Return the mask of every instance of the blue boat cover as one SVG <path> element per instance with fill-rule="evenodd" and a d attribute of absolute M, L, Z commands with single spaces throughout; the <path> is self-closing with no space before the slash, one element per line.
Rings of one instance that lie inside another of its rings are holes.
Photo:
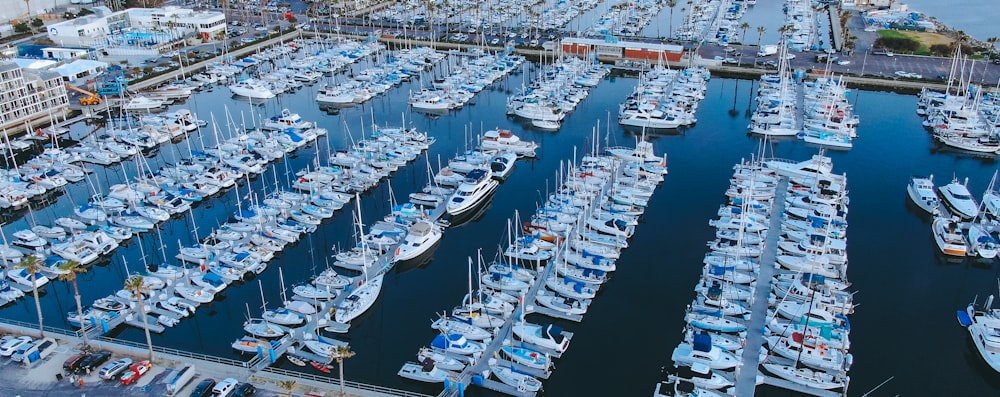
<path fill-rule="evenodd" d="M 711 351 L 712 345 L 712 341 L 710 335 L 702 333 L 698 333 L 693 336 L 693 346 L 694 350 L 703 352 L 707 352 Z"/>
<path fill-rule="evenodd" d="M 445 349 L 448 347 L 448 343 L 444 336 L 445 335 L 437 335 L 433 340 L 430 346 L 441 349 Z"/>

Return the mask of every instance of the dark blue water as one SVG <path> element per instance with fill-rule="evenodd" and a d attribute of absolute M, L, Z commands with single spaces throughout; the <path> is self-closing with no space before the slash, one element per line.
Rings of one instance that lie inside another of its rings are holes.
<path fill-rule="evenodd" d="M 937 257 L 927 220 L 908 206 L 905 191 L 909 175 L 933 173 L 943 183 L 954 174 L 970 178 L 970 187 L 978 196 L 996 168 L 996 162 L 936 148 L 914 112 L 916 97 L 865 91 L 857 97 L 857 111 L 862 121 L 854 150 L 830 153 L 837 171 L 848 173 L 852 200 L 850 208 L 850 277 L 860 305 L 854 316 L 851 396 L 862 394 L 891 376 L 895 378 L 872 395 L 957 395 L 995 395 L 1000 389 L 1000 377 L 984 365 L 955 319 L 955 310 L 963 307 L 975 296 L 996 292 L 998 273 L 993 263 L 947 262 Z M 658 152 L 668 153 L 670 173 L 652 201 L 612 281 L 605 285 L 581 324 L 563 323 L 576 337 L 544 388 L 549 396 L 648 394 L 681 337 L 684 307 L 693 298 L 707 241 L 714 235 L 706 222 L 715 215 L 735 163 L 759 150 L 759 141 L 745 135 L 752 82 L 714 78 L 698 113 L 699 123 L 681 134 L 649 137 Z M 368 313 L 355 321 L 348 339 L 357 355 L 345 364 L 348 379 L 431 393 L 441 390 L 399 378 L 394 373 L 436 334 L 428 327 L 435 314 L 458 304 L 467 287 L 466 260 L 480 249 L 488 261 L 506 241 L 506 223 L 516 210 L 527 215 L 552 187 L 560 164 L 590 149 L 592 132 L 599 123 L 601 144 L 624 145 L 634 142 L 634 136 L 615 125 L 606 131 L 608 116 L 635 85 L 635 78 L 607 78 L 566 120 L 561 132 L 549 133 L 530 131 L 504 116 L 505 97 L 521 85 L 524 74 L 513 76 L 477 96 L 474 105 L 440 118 L 408 112 L 405 92 L 419 87 L 407 84 L 361 107 L 327 113 L 314 103 L 315 88 L 305 88 L 253 108 L 253 114 L 271 116 L 286 107 L 330 130 L 330 139 L 318 143 L 322 157 L 349 142 L 345 125 L 357 138 L 372 122 L 397 125 L 405 113 L 407 122 L 439 139 L 427 154 L 435 165 L 465 147 L 467 134 L 500 126 L 542 144 L 538 159 L 521 162 L 480 218 L 447 231 L 430 264 L 388 273 L 380 300 Z M 154 344 L 238 358 L 228 344 L 241 335 L 248 304 L 254 316 L 260 313 L 261 293 L 256 281 L 228 287 L 222 298 L 200 308 L 196 316 L 152 339 Z M 353 244 L 351 217 L 342 211 L 310 237 L 286 249 L 258 279 L 263 283 L 265 297 L 271 307 L 279 303 L 278 267 L 282 267 L 288 288 L 324 268 L 332 246 Z M 79 277 L 84 304 L 119 290 L 124 279 L 124 263 L 134 270 L 141 267 L 139 244 L 134 241 L 118 250 L 109 262 Z M 250 104 L 231 99 L 227 88 L 197 94 L 184 104 L 205 119 L 213 112 L 222 131 L 226 130 L 224 105 L 236 122 L 252 120 Z M 46 325 L 66 327 L 65 312 L 74 309 L 71 285 L 55 281 L 42 299 Z M 193 209 L 201 237 L 235 210 L 236 192 L 230 191 Z M 427 183 L 423 157 L 390 177 L 395 196 L 403 197 Z M 77 183 L 53 205 L 35 211 L 39 223 L 70 212 L 72 199 L 83 201 L 90 194 L 86 183 Z M 179 242 L 192 243 L 191 216 L 166 222 L 162 237 L 171 263 Z M 388 213 L 388 186 L 384 183 L 362 197 L 362 211 L 368 224 Z M 311 146 L 275 165 L 278 185 L 286 186 L 285 169 L 296 170 L 311 164 L 317 149 Z M 796 141 L 780 141 L 767 148 L 783 158 L 806 159 L 818 150 Z M 35 323 L 34 302 L 24 299 L 0 311 L 1 316 Z M 161 148 L 153 167 L 186 151 L 186 143 Z M 155 233 L 141 236 L 147 257 L 162 260 Z M 122 180 L 119 166 L 96 172 L 101 187 Z M 254 190 L 272 189 L 276 179 L 270 171 L 249 184 Z M 115 336 L 142 343 L 142 330 L 124 327 Z M 8 234 L 25 223 L 21 220 L 3 228 Z M 89 127 L 74 125 L 74 136 L 80 137 Z M 528 321 L 545 322 L 546 318 L 532 314 Z M 768 389 L 760 394 L 785 395 Z M 135 174 L 134 165 L 126 164 L 129 174 Z"/>

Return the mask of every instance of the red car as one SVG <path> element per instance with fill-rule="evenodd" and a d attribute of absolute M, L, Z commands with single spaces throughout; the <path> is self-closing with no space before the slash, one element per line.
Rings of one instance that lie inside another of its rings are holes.
<path fill-rule="evenodd" d="M 151 369 L 152 367 L 151 363 L 147 360 L 148 361 L 142 361 L 131 366 L 128 371 L 123 374 L 120 379 L 120 383 L 124 385 L 130 385 L 134 383 Z"/>

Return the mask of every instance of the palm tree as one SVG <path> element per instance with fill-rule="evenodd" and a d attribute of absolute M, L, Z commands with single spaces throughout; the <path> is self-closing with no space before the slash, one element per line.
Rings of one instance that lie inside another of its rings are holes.
<path fill-rule="evenodd" d="M 17 269 L 24 269 L 29 273 L 32 284 L 32 288 L 33 296 L 35 301 L 38 318 L 40 338 L 44 338 L 43 316 L 41 308 L 36 279 L 37 274 L 41 271 L 42 263 L 39 258 L 33 255 L 25 255 L 22 259 L 15 267 Z"/>
<path fill-rule="evenodd" d="M 750 23 L 744 22 L 739 26 L 742 30 L 742 34 L 741 39 L 740 41 L 741 45 L 745 44 L 745 37 L 747 30 L 751 27 Z"/>
<path fill-rule="evenodd" d="M 990 44 L 990 48 L 988 50 L 987 55 L 988 61 L 991 57 L 993 53 L 994 54 L 996 50 L 996 46 L 999 41 L 1000 43 L 1000 37 L 989 37 L 986 41 Z"/>
<path fill-rule="evenodd" d="M 291 379 L 289 380 L 283 380 L 278 382 L 279 387 L 286 392 L 286 396 L 290 397 L 292 396 L 292 392 L 295 388 L 297 384 L 296 380 Z"/>
<path fill-rule="evenodd" d="M 81 298 L 78 287 L 77 278 L 77 273 L 83 273 L 87 271 L 78 261 L 68 260 L 66 262 L 59 266 L 59 269 L 66 272 L 66 273 L 58 275 L 58 279 L 62 281 L 69 281 L 72 283 L 74 290 L 74 296 L 77 307 L 77 312 L 81 326 L 81 332 L 83 339 L 84 347 L 89 345 L 87 328 L 84 325 L 83 311 L 81 302 Z"/>
<path fill-rule="evenodd" d="M 353 357 L 356 353 L 350 350 L 350 346 L 345 344 L 336 347 L 333 353 L 338 364 L 339 369 L 340 387 L 341 395 L 344 396 L 345 394 L 345 383 L 343 365 L 344 360 Z"/>
<path fill-rule="evenodd" d="M 667 0 L 666 4 L 670 9 L 669 33 L 669 37 L 672 38 L 673 36 L 673 26 L 672 28 L 673 20 L 673 13 L 674 9 L 677 4 L 677 0 Z M 659 33 L 658 31 L 658 35 L 659 37 Z"/>
<path fill-rule="evenodd" d="M 154 358 L 154 354 L 145 307 L 144 298 L 144 294 L 148 292 L 149 288 L 145 285 L 143 276 L 136 274 L 126 279 L 124 285 L 125 289 L 133 294 L 137 298 L 139 307 L 137 315 L 141 316 L 143 324 L 149 352 L 149 359 L 151 362 Z"/>
<path fill-rule="evenodd" d="M 758 34 L 758 43 L 757 41 L 758 52 L 759 54 L 762 39 L 762 35 L 766 32 L 766 28 L 763 26 L 757 26 L 756 30 Z M 757 53 L 755 53 L 754 64 L 756 68 L 757 57 Z"/>

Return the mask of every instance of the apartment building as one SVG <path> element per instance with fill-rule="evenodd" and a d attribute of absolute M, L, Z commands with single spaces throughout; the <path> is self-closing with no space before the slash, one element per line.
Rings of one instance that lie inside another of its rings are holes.
<path fill-rule="evenodd" d="M 69 108 L 69 102 L 66 89 L 60 74 L 47 70 L 35 70 L 23 69 L 13 62 L 2 62 L 0 66 L 0 129 L 13 133 L 26 130 L 25 125 L 38 120 L 47 120 L 51 117 L 62 116 Z"/>

